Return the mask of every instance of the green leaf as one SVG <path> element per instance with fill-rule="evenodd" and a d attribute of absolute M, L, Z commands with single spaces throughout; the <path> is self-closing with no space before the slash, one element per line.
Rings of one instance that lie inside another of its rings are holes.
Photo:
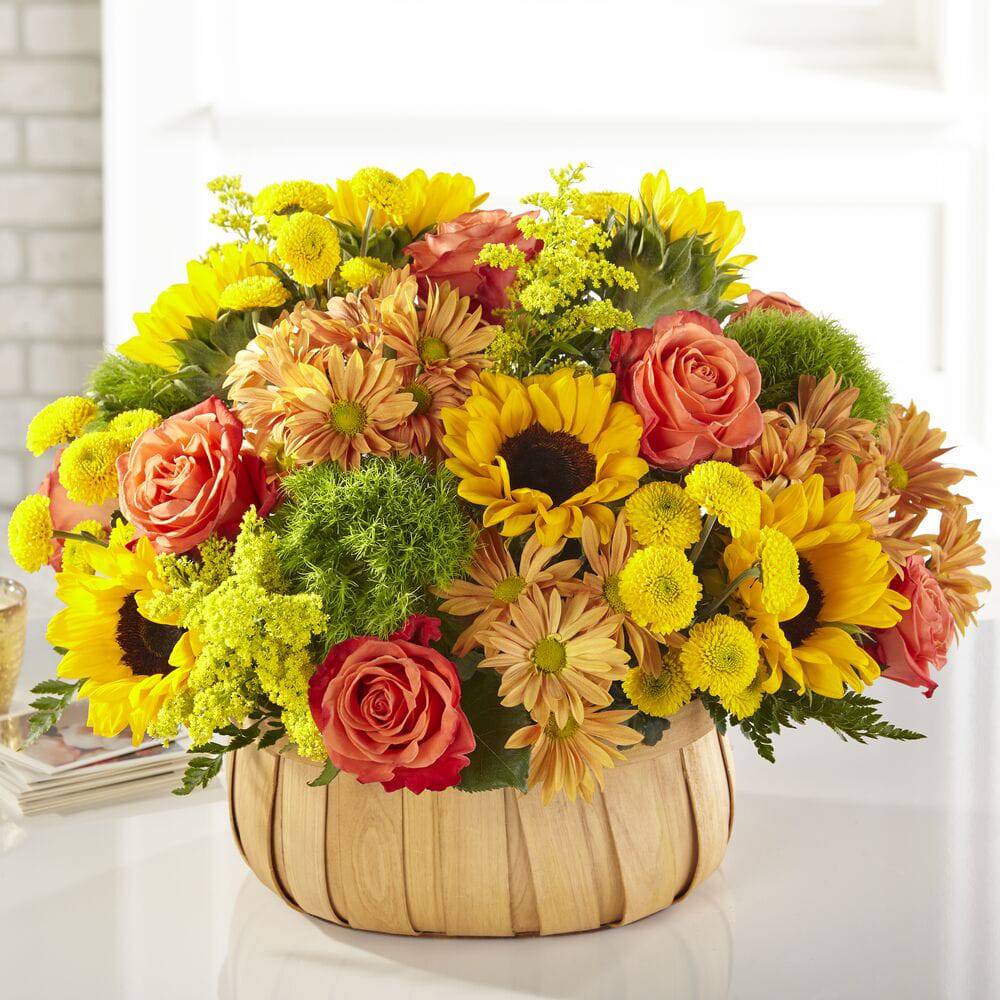
<path fill-rule="evenodd" d="M 637 712 L 631 718 L 626 721 L 626 725 L 643 735 L 643 744 L 647 746 L 654 746 L 658 744 L 666 731 L 670 728 L 670 719 L 651 716 L 642 712 Z"/>
<path fill-rule="evenodd" d="M 51 679 L 38 683 L 31 692 L 42 696 L 29 704 L 36 710 L 29 718 L 29 732 L 20 749 L 30 746 L 41 736 L 58 723 L 60 718 L 83 684 L 83 680 L 65 681 L 58 679 Z"/>
<path fill-rule="evenodd" d="M 315 779 L 306 784 L 310 787 L 322 787 L 328 785 L 339 773 L 339 768 L 336 767 L 331 760 L 327 760 L 320 775 Z"/>
<path fill-rule="evenodd" d="M 509 737 L 520 728 L 531 724 L 530 716 L 522 707 L 506 708 L 500 704 L 499 691 L 500 676 L 491 670 L 480 670 L 463 685 L 461 705 L 472 727 L 476 740 L 476 747 L 469 755 L 470 764 L 462 770 L 458 788 L 469 793 L 511 787 L 526 793 L 530 748 L 507 749 L 505 745 Z"/>

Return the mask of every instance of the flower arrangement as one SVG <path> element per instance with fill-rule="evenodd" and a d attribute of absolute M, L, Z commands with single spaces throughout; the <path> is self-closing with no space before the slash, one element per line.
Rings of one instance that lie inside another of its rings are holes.
<path fill-rule="evenodd" d="M 99 365 L 85 394 L 53 401 L 28 426 L 27 448 L 53 454 L 52 472 L 10 519 L 10 551 L 26 571 L 53 566 L 62 603 L 47 632 L 61 656 L 57 678 L 37 686 L 33 732 L 42 733 L 72 698 L 89 698 L 89 723 L 98 734 L 192 738 L 192 757 L 180 793 L 209 783 L 227 752 L 251 745 L 284 747 L 324 766 L 315 783 L 350 780 L 417 792 L 514 788 L 589 800 L 630 746 L 657 743 L 680 708 L 699 699 L 721 731 L 733 726 L 773 761 L 773 735 L 812 718 L 851 740 L 918 738 L 882 719 L 868 688 L 886 678 L 933 693 L 950 646 L 974 619 L 984 589 L 979 524 L 956 489 L 968 471 L 944 465 L 944 436 L 914 404 L 897 404 L 853 334 L 784 294 L 753 291 L 742 278 L 753 257 L 735 252 L 745 232 L 740 214 L 651 172 L 632 193 L 586 191 L 583 168 L 553 171 L 554 190 L 527 196 L 522 213 L 486 208 L 469 177 L 366 168 L 332 185 L 299 180 L 270 184 L 252 197 L 233 176 L 210 183 L 220 203 L 211 220 L 228 233 L 135 319 L 137 333 Z"/>

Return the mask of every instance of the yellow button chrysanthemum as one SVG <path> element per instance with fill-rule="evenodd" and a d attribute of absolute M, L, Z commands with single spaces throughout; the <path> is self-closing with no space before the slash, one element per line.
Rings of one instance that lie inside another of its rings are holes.
<path fill-rule="evenodd" d="M 62 454 L 59 472 L 60 481 L 72 501 L 89 505 L 98 505 L 118 494 L 118 482 L 116 468 L 117 457 L 129 447 L 121 439 L 106 432 L 89 432 L 70 444 Z"/>
<path fill-rule="evenodd" d="M 371 206 L 373 210 L 380 210 L 396 224 L 402 224 L 408 207 L 407 189 L 400 178 L 388 171 L 378 167 L 365 167 L 357 171 L 350 181 L 350 188 L 355 197 Z"/>
<path fill-rule="evenodd" d="M 654 482 L 641 487 L 627 500 L 624 510 L 626 519 L 640 545 L 672 545 L 682 548 L 692 545 L 699 537 L 701 530 L 701 515 L 698 505 L 688 496 L 680 485 L 667 482 Z"/>
<path fill-rule="evenodd" d="M 677 652 L 668 649 L 663 656 L 663 668 L 657 676 L 637 667 L 631 668 L 622 683 L 624 694 L 642 712 L 653 717 L 666 718 L 672 715 L 692 699 L 692 688 L 681 666 Z"/>
<path fill-rule="evenodd" d="M 719 700 L 726 710 L 740 720 L 747 718 L 755 714 L 761 706 L 764 692 L 759 682 L 755 681 L 747 689 L 733 693 L 723 693 L 719 695 Z"/>
<path fill-rule="evenodd" d="M 619 593 L 623 602 L 637 624 L 662 634 L 667 634 L 687 627 L 693 619 L 702 588 L 693 566 L 681 549 L 671 546 L 653 546 L 636 552 L 630 557 L 619 577 Z"/>
<path fill-rule="evenodd" d="M 753 635 L 745 624 L 727 615 L 719 614 L 707 621 L 698 623 L 691 628 L 688 638 L 680 652 L 680 661 L 688 680 L 693 686 L 721 697 L 734 695 L 746 689 L 756 677 L 759 663 L 758 645 Z"/>
<path fill-rule="evenodd" d="M 366 256 L 362 257 L 355 257 L 343 263 L 340 269 L 340 275 L 343 280 L 352 290 L 357 291 L 363 289 L 373 282 L 386 276 L 391 270 L 390 265 L 376 258 Z"/>
<path fill-rule="evenodd" d="M 264 187 L 253 200 L 252 206 L 254 213 L 267 221 L 272 234 L 277 235 L 289 215 L 303 211 L 324 215 L 330 209 L 332 191 L 328 186 L 307 180 L 293 180 L 270 184 Z"/>
<path fill-rule="evenodd" d="M 8 540 L 10 553 L 16 564 L 26 572 L 35 573 L 50 560 L 54 550 L 53 522 L 51 518 L 49 498 L 38 494 L 34 494 L 22 500 L 13 510 L 8 527 Z"/>
<path fill-rule="evenodd" d="M 91 561 L 88 557 L 90 552 L 94 549 L 94 543 L 87 541 L 67 539 L 64 544 L 62 555 L 62 571 L 82 573 L 93 575 L 95 571 Z M 95 520 L 89 519 L 80 522 L 73 527 L 73 533 L 90 535 L 101 541 L 107 541 L 108 533 L 102 525 Z"/>
<path fill-rule="evenodd" d="M 230 283 L 223 291 L 219 301 L 220 309 L 240 312 L 262 308 L 276 308 L 284 304 L 289 299 L 289 293 L 280 280 L 272 275 L 254 275 Z"/>
<path fill-rule="evenodd" d="M 688 496 L 729 529 L 734 537 L 738 537 L 744 532 L 758 527 L 760 522 L 761 494 L 751 479 L 739 469 L 727 462 L 710 461 L 697 464 L 686 477 L 685 486 Z"/>
<path fill-rule="evenodd" d="M 332 275 L 341 259 L 339 240 L 336 229 L 327 219 L 310 212 L 300 212 L 289 216 L 277 239 L 276 248 L 278 255 L 296 282 L 305 285 L 315 285 L 324 281 Z"/>
<path fill-rule="evenodd" d="M 130 446 L 142 433 L 159 425 L 163 419 L 161 415 L 149 409 L 140 408 L 121 412 L 109 422 L 105 430 L 108 434 L 121 440 L 125 445 Z"/>
<path fill-rule="evenodd" d="M 799 594 L 800 584 L 799 559 L 793 542 L 782 532 L 769 526 L 761 528 L 760 553 L 762 596 L 762 603 L 766 611 L 772 614 L 779 614 L 789 607 Z"/>
<path fill-rule="evenodd" d="M 69 442 L 78 437 L 97 414 L 97 406 L 89 399 L 78 396 L 64 396 L 45 406 L 30 422 L 26 436 L 26 447 L 37 457 L 50 448 Z"/>

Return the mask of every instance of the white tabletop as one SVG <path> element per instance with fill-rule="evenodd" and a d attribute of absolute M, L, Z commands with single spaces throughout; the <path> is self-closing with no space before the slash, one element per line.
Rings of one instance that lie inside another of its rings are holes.
<path fill-rule="evenodd" d="M 180 799 L 167 795 L 61 816 L 0 820 L 0 996 L 5 1000 L 65 997 L 106 1000 L 320 998 L 380 1000 L 523 997 L 570 998 L 739 998 L 743 1000 L 1000 998 L 1000 676 L 995 668 L 998 630 L 992 622 L 966 638 L 941 677 L 942 686 L 931 702 L 896 684 L 878 688 L 894 721 L 929 733 L 923 743 L 855 747 L 810 729 L 780 737 L 776 767 L 758 761 L 738 736 L 733 737 L 738 791 L 734 837 L 723 868 L 681 904 L 629 927 L 558 938 L 490 941 L 405 939 L 334 928 L 290 910 L 249 874 L 232 843 L 221 788 Z M 33 630 L 24 684 L 50 673 L 54 662 L 41 640 L 41 626 L 51 609 L 51 578 L 30 580 Z"/>

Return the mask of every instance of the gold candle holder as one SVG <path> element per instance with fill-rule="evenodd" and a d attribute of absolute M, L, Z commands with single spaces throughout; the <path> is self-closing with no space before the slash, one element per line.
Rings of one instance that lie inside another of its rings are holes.
<path fill-rule="evenodd" d="M 0 576 L 0 715 L 9 710 L 22 664 L 26 634 L 27 614 L 27 594 L 25 588 L 15 580 Z"/>

